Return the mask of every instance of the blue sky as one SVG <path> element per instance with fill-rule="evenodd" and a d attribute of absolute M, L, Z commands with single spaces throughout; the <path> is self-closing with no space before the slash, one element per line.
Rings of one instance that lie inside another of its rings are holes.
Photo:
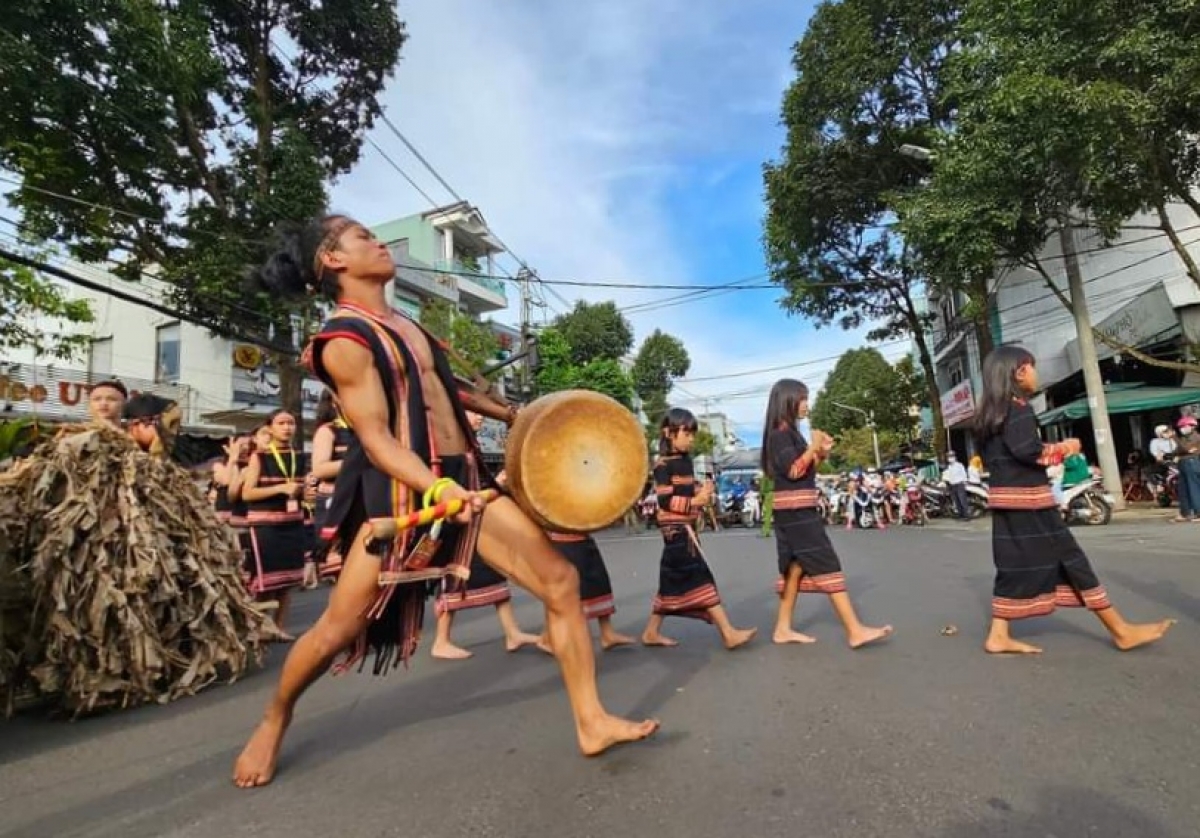
<path fill-rule="evenodd" d="M 811 4 L 762 0 L 610 0 L 604 3 L 565 3 L 543 0 L 499 4 L 485 0 L 441 0 L 399 6 L 411 36 L 384 98 L 388 115 L 462 196 L 477 205 L 502 239 L 545 278 L 664 284 L 714 284 L 763 274 L 761 164 L 777 155 L 783 138 L 777 117 L 782 93 L 792 78 L 791 51 L 811 12 Z M 811 362 L 862 344 L 861 334 L 821 329 L 782 313 L 774 290 L 729 293 L 630 316 L 639 339 L 657 326 L 683 339 L 693 360 L 689 379 L 727 378 L 681 382 L 672 400 L 699 412 L 704 404 L 728 414 L 750 442 L 759 432 L 766 391 L 775 379 L 789 373 L 818 388 L 833 362 Z M 333 189 L 334 206 L 374 223 L 429 208 L 429 203 L 369 146 L 359 166 Z M 576 299 L 613 299 L 625 307 L 676 296 L 682 292 L 560 288 L 547 297 L 549 318 Z M 371 135 L 439 204 L 453 200 L 382 124 Z M 735 375 L 744 371 L 792 364 L 790 369 L 753 375 Z M 885 348 L 888 358 L 900 357 L 903 346 Z"/>

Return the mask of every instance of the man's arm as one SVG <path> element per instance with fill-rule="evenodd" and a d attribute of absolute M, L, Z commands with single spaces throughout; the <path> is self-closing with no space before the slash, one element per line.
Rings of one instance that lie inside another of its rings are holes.
<path fill-rule="evenodd" d="M 416 491 L 423 492 L 432 486 L 436 479 L 433 473 L 417 454 L 401 445 L 388 422 L 388 409 L 382 381 L 375 366 L 371 351 L 352 340 L 333 338 L 324 347 L 321 359 L 325 369 L 336 386 L 343 412 L 373 465 L 381 471 Z"/>
<path fill-rule="evenodd" d="M 504 404 L 490 397 L 483 394 L 459 381 L 458 394 L 462 406 L 467 410 L 511 425 L 515 420 L 517 412 L 516 406 Z"/>

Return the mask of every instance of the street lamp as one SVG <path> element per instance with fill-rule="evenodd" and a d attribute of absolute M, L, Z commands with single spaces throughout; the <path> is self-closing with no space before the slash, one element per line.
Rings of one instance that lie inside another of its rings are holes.
<path fill-rule="evenodd" d="M 881 461 L 879 443 L 873 411 L 869 412 L 860 408 L 855 407 L 836 402 L 832 402 L 836 407 L 861 414 L 866 418 L 867 427 L 871 429 L 875 460 L 877 469 L 881 469 Z"/>

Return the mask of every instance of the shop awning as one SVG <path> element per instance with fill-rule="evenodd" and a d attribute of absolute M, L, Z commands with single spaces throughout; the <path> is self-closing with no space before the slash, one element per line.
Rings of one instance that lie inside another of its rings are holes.
<path fill-rule="evenodd" d="M 1200 403 L 1200 388 L 1149 387 L 1144 385 L 1112 384 L 1105 387 L 1108 410 L 1109 414 L 1121 414 L 1136 413 L 1179 406 L 1187 404 Z M 1090 413 L 1087 398 L 1082 398 L 1042 413 L 1038 418 L 1040 424 L 1044 425 L 1066 420 L 1075 420 L 1088 417 Z"/>

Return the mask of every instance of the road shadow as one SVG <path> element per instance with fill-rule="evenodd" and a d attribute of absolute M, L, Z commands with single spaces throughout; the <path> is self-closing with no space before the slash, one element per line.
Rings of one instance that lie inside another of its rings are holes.
<path fill-rule="evenodd" d="M 1089 789 L 1066 786 L 1053 786 L 1039 792 L 1037 812 L 1017 812 L 1008 801 L 998 798 L 987 800 L 990 812 L 976 820 L 955 824 L 936 834 L 941 838 L 1038 838 L 1097 835 L 1106 838 L 1182 838 L 1182 833 L 1170 830 L 1154 818 L 1106 795 Z"/>
<path fill-rule="evenodd" d="M 1200 624 L 1200 598 L 1178 586 L 1175 582 L 1164 580 L 1149 581 L 1143 577 L 1138 577 L 1123 571 L 1110 569 L 1105 572 L 1105 576 L 1115 580 L 1124 587 L 1144 597 L 1174 610 L 1175 614 L 1161 616 L 1181 617 Z"/>

